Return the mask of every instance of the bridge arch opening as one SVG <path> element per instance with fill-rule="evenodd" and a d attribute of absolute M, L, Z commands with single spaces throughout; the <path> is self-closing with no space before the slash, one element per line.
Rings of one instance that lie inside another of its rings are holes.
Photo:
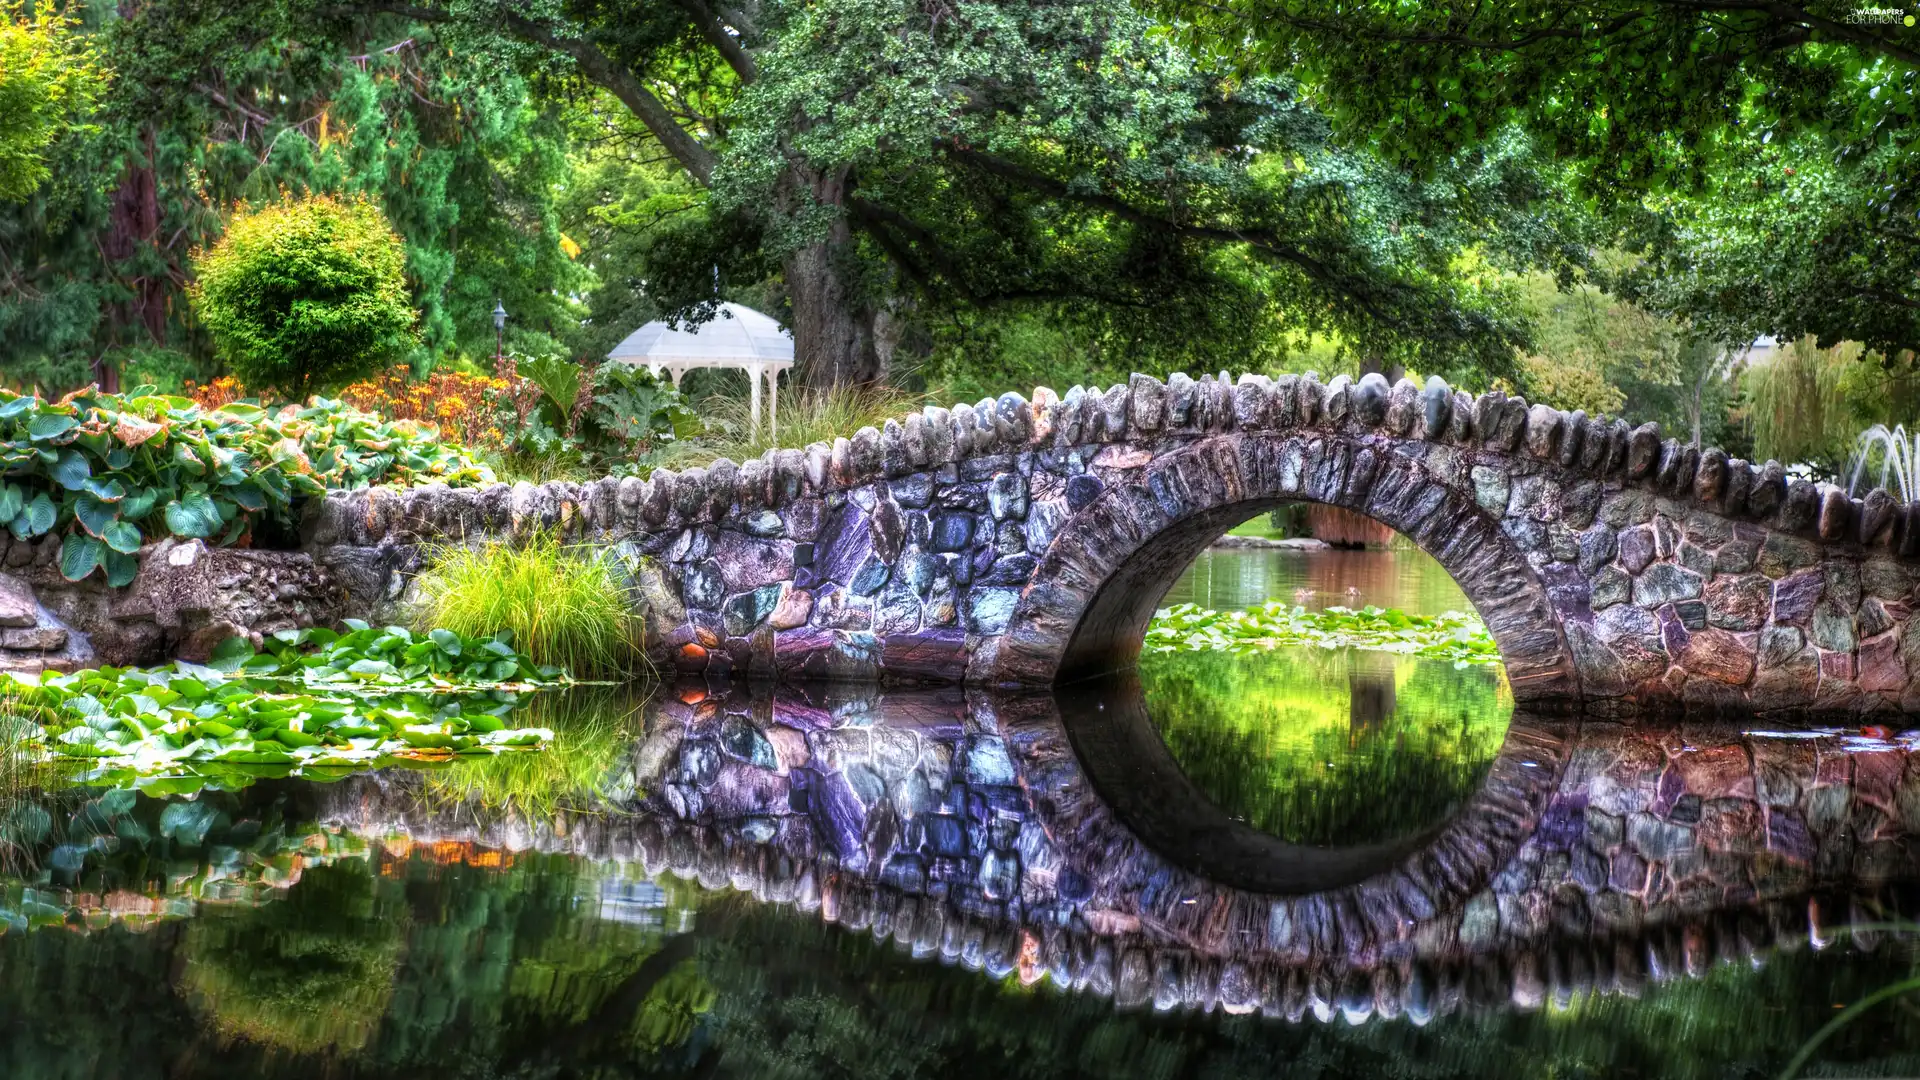
<path fill-rule="evenodd" d="M 1370 518 L 1318 505 L 1295 504 L 1249 519 L 1199 555 L 1167 592 L 1134 672 L 1146 735 L 1185 777 L 1180 799 L 1205 799 L 1222 815 L 1293 845 L 1347 849 L 1405 841 L 1434 822 L 1445 821 L 1477 791 L 1505 736 L 1514 705 L 1496 659 L 1451 645 L 1406 652 L 1436 637 L 1390 629 L 1399 619 L 1347 615 L 1325 609 L 1384 608 L 1416 618 L 1471 611 L 1471 606 L 1437 562 Z M 1318 536 L 1274 539 L 1276 528 L 1291 533 L 1311 528 Z M 1084 681 L 1067 691 L 1077 697 L 1093 691 Z M 1328 535 L 1351 544 L 1336 549 L 1325 542 Z"/>
<path fill-rule="evenodd" d="M 1146 633 L 1169 587 L 1208 546 L 1238 523 L 1291 503 L 1317 503 L 1364 515 L 1403 536 L 1442 566 L 1486 624 L 1500 652 L 1516 701 L 1553 705 L 1579 700 L 1579 676 L 1546 583 L 1494 517 L 1465 489 L 1441 476 L 1418 453 L 1362 435 L 1338 437 L 1246 433 L 1216 436 L 1160 456 L 1105 481 L 1098 496 L 1084 503 L 1064 520 L 1014 613 L 995 682 L 1065 684 L 1135 668 Z"/>

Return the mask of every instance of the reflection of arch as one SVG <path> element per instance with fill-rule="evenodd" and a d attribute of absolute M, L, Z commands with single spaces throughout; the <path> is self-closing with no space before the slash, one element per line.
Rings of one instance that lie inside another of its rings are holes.
<path fill-rule="evenodd" d="M 995 682 L 1029 684 L 1069 681 L 1132 666 L 1158 601 L 1175 578 L 1206 546 L 1233 524 L 1284 502 L 1309 499 L 1366 514 L 1407 536 L 1446 569 L 1486 621 L 1500 649 L 1517 700 L 1577 700 L 1581 691 L 1576 667 L 1547 590 L 1519 549 L 1471 494 L 1447 483 L 1404 445 L 1357 435 L 1292 435 L 1246 433 L 1205 439 L 1147 463 L 1136 480 L 1109 488 L 1066 519 L 1016 608 Z"/>
<path fill-rule="evenodd" d="M 1290 844 L 1233 819 L 1211 803 L 1183 775 L 1154 728 L 1137 682 L 1125 677 L 1086 682 L 1052 699 L 1014 699 L 1000 703 L 1001 726 L 1018 768 L 1045 781 L 1028 789 L 1039 819 L 1069 865 L 1092 881 L 1096 894 L 1127 906 L 1173 895 L 1181 900 L 1159 914 L 1175 923 L 1191 917 L 1212 918 L 1219 906 L 1252 903 L 1272 922 L 1305 929 L 1302 939 L 1275 940 L 1268 925 L 1255 940 L 1280 953 L 1296 947 L 1322 955 L 1367 956 L 1399 937 L 1400 929 L 1457 906 L 1483 886 L 1525 840 L 1560 780 L 1570 733 L 1518 715 L 1477 793 L 1452 818 L 1395 841 L 1337 849 Z M 1206 938 L 1206 930 L 1196 925 L 1176 936 Z M 1076 761 L 1076 769 L 1046 768 L 1046 762 Z M 1242 948 L 1254 943 L 1242 938 L 1223 945 Z"/>
<path fill-rule="evenodd" d="M 1523 726 L 1519 738 L 1510 738 L 1479 792 L 1453 821 L 1436 821 L 1410 835 L 1378 843 L 1336 849 L 1291 844 L 1233 818 L 1212 803 L 1184 774 L 1153 725 L 1138 681 L 1129 673 L 1113 678 L 1090 681 L 1058 696 L 1059 718 L 1085 780 L 1100 796 L 1081 805 L 1105 804 L 1102 812 L 1172 863 L 1212 881 L 1264 893 L 1290 895 L 1335 890 L 1399 871 L 1416 853 L 1439 847 L 1449 831 L 1479 832 L 1477 822 L 1461 821 L 1484 809 L 1490 796 L 1506 815 L 1522 805 L 1535 813 L 1559 778 L 1559 736 Z M 1447 878 L 1465 883 L 1480 880 L 1511 852 L 1496 844 L 1472 847 L 1472 865 L 1449 866 Z M 1519 834 L 1505 837 L 1517 845 Z"/>

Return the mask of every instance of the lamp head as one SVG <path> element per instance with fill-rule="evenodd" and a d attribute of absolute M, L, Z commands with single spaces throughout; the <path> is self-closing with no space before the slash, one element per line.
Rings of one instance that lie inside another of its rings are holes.
<path fill-rule="evenodd" d="M 507 313 L 502 304 L 497 300 L 495 309 L 492 314 L 494 324 L 497 330 L 503 330 L 505 322 L 507 318 Z"/>

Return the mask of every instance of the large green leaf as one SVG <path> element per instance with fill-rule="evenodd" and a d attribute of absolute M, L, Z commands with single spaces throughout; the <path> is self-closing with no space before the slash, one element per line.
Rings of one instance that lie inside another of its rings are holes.
<path fill-rule="evenodd" d="M 34 416 L 28 425 L 27 433 L 29 438 L 35 441 L 46 441 L 51 440 L 70 431 L 78 425 L 76 418 L 70 415 L 42 412 Z"/>
<path fill-rule="evenodd" d="M 47 493 L 42 492 L 35 495 L 11 524 L 16 536 L 27 538 L 44 534 L 53 528 L 57 520 L 58 513 L 56 505 Z"/>
<path fill-rule="evenodd" d="M 222 514 L 213 499 L 204 492 L 193 492 L 168 504 L 165 511 L 165 521 L 170 532 L 178 536 L 205 539 L 213 535 L 223 524 Z"/>
<path fill-rule="evenodd" d="M 61 451 L 56 462 L 48 470 L 49 476 L 61 486 L 69 490 L 80 490 L 87 484 L 91 471 L 86 459 L 79 451 L 69 448 Z"/>
<path fill-rule="evenodd" d="M 103 479 L 96 477 L 85 482 L 84 490 L 90 495 L 104 502 L 112 503 L 121 501 L 127 494 L 126 488 L 119 479 L 111 478 Z"/>
<path fill-rule="evenodd" d="M 60 571 L 63 577 L 70 581 L 78 581 L 84 579 L 100 566 L 107 549 L 101 541 L 93 537 L 77 533 L 68 535 L 63 541 L 60 556 Z"/>
<path fill-rule="evenodd" d="M 114 587 L 122 587 L 131 583 L 137 575 L 139 567 L 138 560 L 130 554 L 110 549 L 104 555 L 108 584 Z"/>
<path fill-rule="evenodd" d="M 158 501 L 160 494 L 156 489 L 142 487 L 133 489 L 119 505 L 119 509 L 122 519 L 136 521 L 142 519 L 151 511 Z"/>
<path fill-rule="evenodd" d="M 192 476 L 203 476 L 208 469 L 205 462 L 195 454 L 192 448 L 184 442 L 175 443 L 173 458 L 173 462 Z"/>
<path fill-rule="evenodd" d="M 142 537 L 138 527 L 126 521 L 115 520 L 106 525 L 99 534 L 104 541 L 113 551 L 124 554 L 131 554 L 137 551 L 141 545 Z"/>
<path fill-rule="evenodd" d="M 24 509 L 26 502 L 25 492 L 16 485 L 0 483 L 0 523 L 10 522 Z"/>
<path fill-rule="evenodd" d="M 91 494 L 82 494 L 75 503 L 74 508 L 75 516 L 87 532 L 97 537 L 103 537 L 107 528 L 118 520 L 118 509 L 116 505 L 101 500 Z"/>

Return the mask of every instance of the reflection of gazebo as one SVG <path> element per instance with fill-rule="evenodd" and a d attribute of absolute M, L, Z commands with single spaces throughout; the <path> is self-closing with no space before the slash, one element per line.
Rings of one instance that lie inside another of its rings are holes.
<path fill-rule="evenodd" d="M 674 328 L 663 321 L 649 322 L 622 341 L 608 355 L 608 359 L 648 368 L 657 378 L 664 369 L 677 389 L 685 372 L 697 368 L 738 368 L 746 371 L 751 384 L 750 409 L 752 430 L 757 436 L 763 379 L 769 396 L 770 432 L 777 434 L 777 390 L 779 374 L 793 367 L 794 346 L 791 336 L 773 319 L 753 309 L 731 302 L 720 304 L 716 316 L 698 327 Z"/>

